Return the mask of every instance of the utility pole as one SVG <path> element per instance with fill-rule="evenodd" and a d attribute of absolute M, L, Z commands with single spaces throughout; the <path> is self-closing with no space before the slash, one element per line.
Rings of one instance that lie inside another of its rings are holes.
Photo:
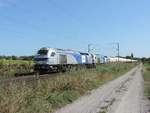
<path fill-rule="evenodd" d="M 120 47 L 119 43 L 115 43 L 117 44 L 117 50 L 118 62 L 119 62 L 120 51 Z"/>
<path fill-rule="evenodd" d="M 120 51 L 120 46 L 119 42 L 115 43 L 111 43 L 115 45 L 116 45 L 117 57 L 119 59 L 117 59 L 119 63 Z"/>
<path fill-rule="evenodd" d="M 88 44 L 88 53 L 92 52 L 91 51 L 91 44 Z"/>

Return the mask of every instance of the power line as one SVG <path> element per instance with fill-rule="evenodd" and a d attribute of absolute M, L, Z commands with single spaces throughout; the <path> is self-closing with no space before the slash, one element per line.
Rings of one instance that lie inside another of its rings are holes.
<path fill-rule="evenodd" d="M 120 43 L 118 42 L 116 42 L 111 44 L 117 45 L 116 46 L 117 55 L 116 56 L 118 57 L 118 61 L 119 63 L 120 53 Z"/>
<path fill-rule="evenodd" d="M 91 45 L 93 44 L 88 44 L 88 53 L 91 53 Z"/>
<path fill-rule="evenodd" d="M 103 47 L 101 46 L 103 45 L 97 44 L 88 44 L 88 53 L 92 53 L 90 52 L 93 51 L 97 50 L 102 52 L 102 49 L 104 50 L 104 45 Z M 119 63 L 120 53 L 120 45 L 117 41 L 117 43 L 110 43 L 114 45 L 115 45 L 115 52 L 117 52 L 116 55 L 117 59 L 118 57 L 118 61 Z M 98 48 L 93 46 L 95 45 L 99 46 Z M 102 47 L 102 48 L 101 49 L 100 46 Z M 94 48 L 91 48 L 92 47 Z M 103 52 L 104 52 L 105 51 L 103 51 Z"/>

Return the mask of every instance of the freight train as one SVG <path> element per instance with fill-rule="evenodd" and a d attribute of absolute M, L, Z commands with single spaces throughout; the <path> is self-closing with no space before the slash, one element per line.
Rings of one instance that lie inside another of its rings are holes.
<path fill-rule="evenodd" d="M 81 67 L 92 68 L 96 67 L 97 64 L 116 63 L 115 62 L 125 63 L 129 63 L 136 62 L 138 61 L 124 58 L 113 57 L 109 57 L 97 54 L 93 54 L 85 52 L 82 52 L 68 49 L 64 49 L 50 48 L 44 47 L 39 50 L 38 51 L 34 58 L 35 62 L 34 71 L 37 72 L 41 73 L 42 72 L 64 72 L 73 68 L 79 68 Z"/>
<path fill-rule="evenodd" d="M 77 68 L 82 66 L 89 68 L 95 67 L 100 61 L 100 59 L 94 54 L 90 54 L 90 53 L 75 51 L 76 50 L 63 49 L 51 48 L 43 47 L 45 48 L 41 48 L 36 54 L 34 59 L 36 64 L 35 63 L 34 70 L 37 71 L 42 72 L 57 71 L 55 72 L 62 71 L 66 71 L 68 69 L 72 69 L 70 68 L 75 67 Z"/>

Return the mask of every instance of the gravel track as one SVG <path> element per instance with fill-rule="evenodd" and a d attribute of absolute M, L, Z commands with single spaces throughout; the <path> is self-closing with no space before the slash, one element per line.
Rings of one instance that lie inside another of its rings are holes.
<path fill-rule="evenodd" d="M 69 105 L 68 105 L 61 109 L 55 112 L 56 113 L 150 113 L 150 104 L 148 100 L 143 96 L 144 89 L 143 86 L 144 82 L 142 76 L 141 69 L 142 71 L 142 65 L 140 65 L 138 66 L 122 76 L 102 86 L 97 89 L 93 90 L 89 93 L 87 95 L 83 96 L 77 100 L 73 103 Z"/>

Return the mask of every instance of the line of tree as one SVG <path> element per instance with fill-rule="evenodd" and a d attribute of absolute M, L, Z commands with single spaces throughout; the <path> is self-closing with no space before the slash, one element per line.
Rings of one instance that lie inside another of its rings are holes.
<path fill-rule="evenodd" d="M 141 57 L 141 61 L 144 63 L 149 63 L 150 65 L 150 58 L 143 57 L 142 59 Z"/>
<path fill-rule="evenodd" d="M 13 60 L 33 60 L 34 58 L 34 56 L 0 56 L 0 59 Z"/>

